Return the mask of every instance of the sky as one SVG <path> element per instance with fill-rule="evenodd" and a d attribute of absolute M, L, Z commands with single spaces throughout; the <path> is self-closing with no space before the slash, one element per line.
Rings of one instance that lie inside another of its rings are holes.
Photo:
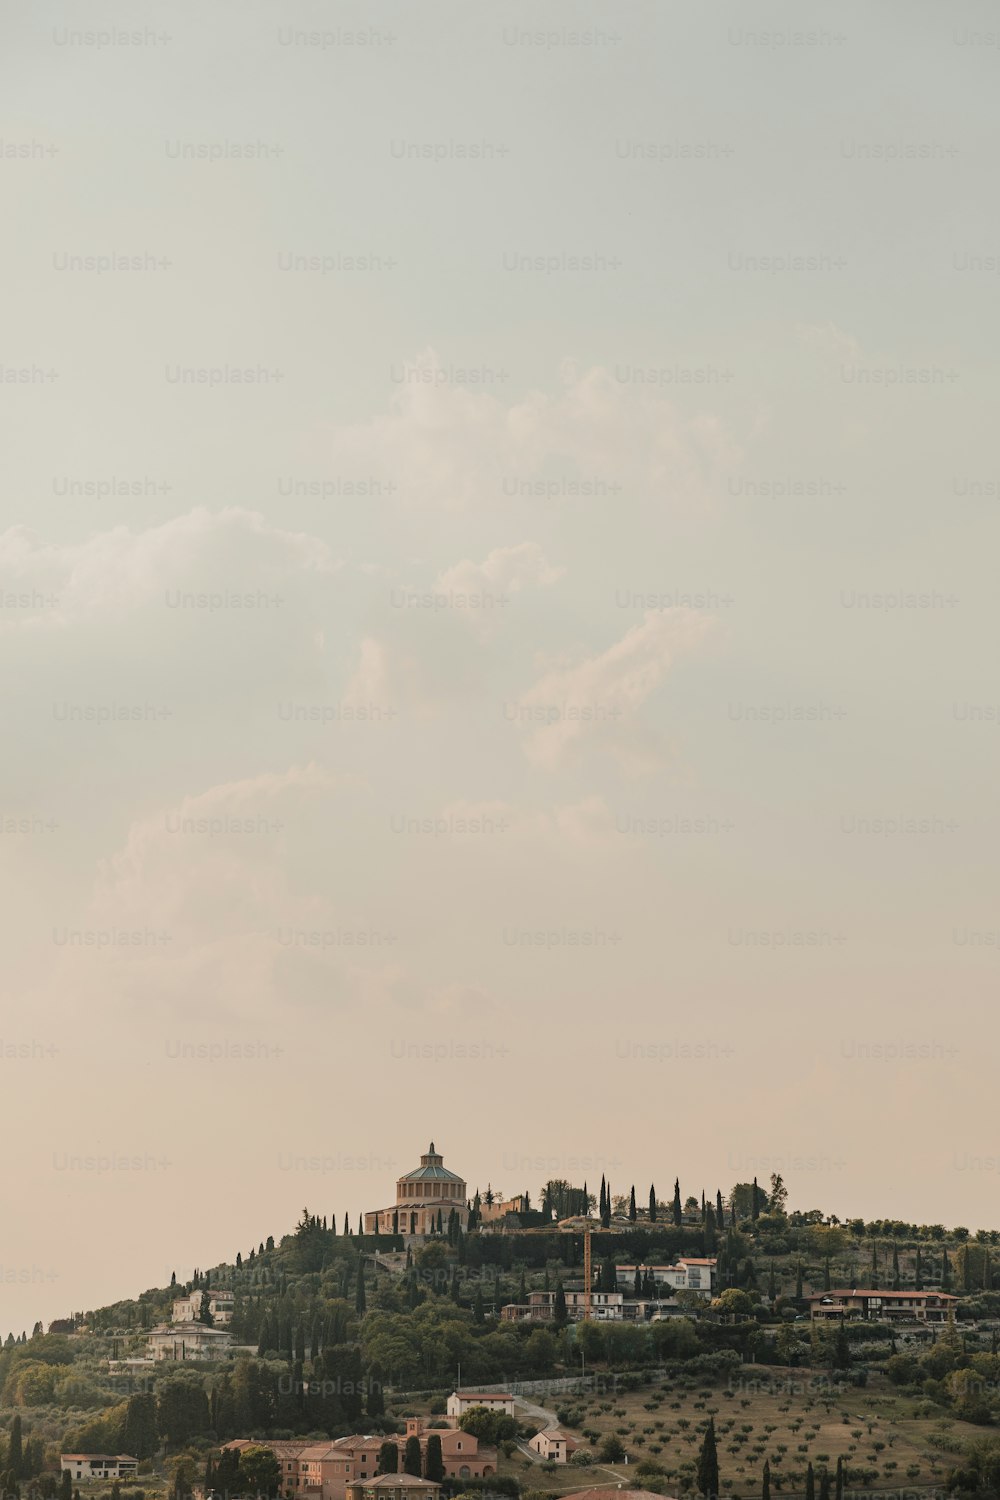
<path fill-rule="evenodd" d="M 1000 35 L 985 3 L 784 3 L 323 3 L 319 0 L 175 0 L 168 6 L 18 0 L 4 9 L 0 165 L 4 185 L 0 605 L 4 709 L 0 868 L 5 931 L 0 1067 L 5 1214 L 0 1254 L 0 1336 L 186 1277 L 291 1228 L 303 1209 L 338 1217 L 385 1205 L 431 1140 L 473 1187 L 537 1193 L 548 1177 L 688 1194 L 782 1172 L 793 1208 L 979 1227 L 999 1225 L 1000 1133 L 996 1125 L 998 624 L 996 80 Z"/>

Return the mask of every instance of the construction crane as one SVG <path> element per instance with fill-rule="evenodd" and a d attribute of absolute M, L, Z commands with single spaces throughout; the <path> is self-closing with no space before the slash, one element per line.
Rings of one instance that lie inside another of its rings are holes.
<path fill-rule="evenodd" d="M 591 1318 L 592 1300 L 592 1274 L 591 1229 L 589 1223 L 585 1226 L 584 1235 L 584 1303 L 583 1320 L 588 1322 Z"/>

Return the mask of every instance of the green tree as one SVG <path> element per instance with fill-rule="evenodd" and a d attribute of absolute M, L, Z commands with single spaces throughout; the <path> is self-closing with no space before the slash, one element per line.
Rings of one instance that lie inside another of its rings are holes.
<path fill-rule="evenodd" d="M 714 1417 L 710 1417 L 705 1433 L 697 1464 L 697 1487 L 699 1492 L 710 1500 L 719 1495 L 719 1466 L 714 1421 Z"/>
<path fill-rule="evenodd" d="M 557 1284 L 554 1300 L 553 1311 L 553 1323 L 556 1328 L 563 1328 L 567 1325 L 568 1315 L 565 1292 L 561 1280 Z"/>
<path fill-rule="evenodd" d="M 769 1461 L 765 1459 L 762 1472 L 762 1500 L 771 1500 L 770 1471 L 770 1466 Z"/>
<path fill-rule="evenodd" d="M 657 1216 L 657 1204 L 656 1199 L 655 1186 L 651 1184 L 649 1192 L 649 1219 L 651 1223 L 656 1222 Z"/>
<path fill-rule="evenodd" d="M 426 1453 L 426 1478 L 435 1483 L 441 1483 L 445 1477 L 445 1469 L 442 1450 L 441 1438 L 435 1431 L 428 1435 Z"/>
<path fill-rule="evenodd" d="M 398 1445 L 395 1441 L 384 1440 L 380 1448 L 377 1470 L 378 1475 L 398 1473 L 398 1462 L 399 1458 Z"/>
<path fill-rule="evenodd" d="M 630 1190 L 630 1194 L 628 1212 L 628 1218 L 630 1223 L 634 1224 L 637 1219 L 637 1213 L 635 1191 L 634 1183 Z"/>
<path fill-rule="evenodd" d="M 159 1447 L 159 1427 L 157 1398 L 151 1393 L 136 1393 L 129 1397 L 122 1434 L 123 1450 L 141 1461 L 152 1457 Z"/>
<path fill-rule="evenodd" d="M 682 1221 L 682 1215 L 681 1196 L 679 1184 L 679 1179 L 675 1179 L 675 1183 L 672 1206 L 672 1218 L 675 1226 L 681 1225 Z"/>
<path fill-rule="evenodd" d="M 418 1477 L 422 1477 L 422 1459 L 420 1442 L 418 1437 L 412 1435 L 406 1439 L 403 1462 L 403 1472 Z"/>
<path fill-rule="evenodd" d="M 834 1500 L 844 1500 L 845 1478 L 843 1456 L 838 1456 L 835 1475 Z"/>
<path fill-rule="evenodd" d="M 815 1483 L 813 1466 L 810 1461 L 807 1465 L 805 1484 L 805 1500 L 815 1500 Z"/>
<path fill-rule="evenodd" d="M 20 1415 L 16 1414 L 12 1419 L 7 1449 L 7 1468 L 14 1476 L 16 1480 L 25 1477 L 24 1466 L 22 1423 Z"/>
<path fill-rule="evenodd" d="M 272 1500 L 279 1492 L 281 1477 L 280 1465 L 272 1449 L 263 1444 L 253 1444 L 242 1451 L 239 1459 L 238 1482 L 252 1495 L 263 1495 Z"/>
<path fill-rule="evenodd" d="M 355 1311 L 362 1318 L 366 1312 L 367 1306 L 363 1261 L 359 1255 L 357 1270 L 357 1275 L 355 1293 Z"/>

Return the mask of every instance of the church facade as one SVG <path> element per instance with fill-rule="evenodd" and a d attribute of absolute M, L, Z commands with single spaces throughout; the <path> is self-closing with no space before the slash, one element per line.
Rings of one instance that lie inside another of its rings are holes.
<path fill-rule="evenodd" d="M 469 1211 L 466 1182 L 444 1166 L 442 1158 L 431 1141 L 429 1149 L 420 1159 L 420 1166 L 397 1179 L 395 1203 L 387 1208 L 371 1211 L 364 1215 L 365 1234 L 429 1235 L 439 1231 L 446 1232 L 451 1214 L 455 1213 L 463 1230 L 468 1228 Z"/>

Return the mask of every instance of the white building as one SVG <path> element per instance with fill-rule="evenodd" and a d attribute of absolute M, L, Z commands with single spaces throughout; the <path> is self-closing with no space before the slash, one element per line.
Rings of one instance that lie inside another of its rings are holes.
<path fill-rule="evenodd" d="M 715 1290 L 717 1261 L 715 1257 L 707 1258 L 680 1257 L 673 1265 L 642 1264 L 638 1268 L 641 1277 L 650 1272 L 657 1289 L 667 1288 L 671 1291 L 684 1290 L 696 1291 L 709 1298 Z M 618 1286 L 631 1288 L 637 1267 L 633 1265 L 617 1265 Z"/>
<path fill-rule="evenodd" d="M 133 1476 L 137 1473 L 138 1459 L 128 1455 L 80 1454 L 63 1454 L 60 1459 L 62 1472 L 69 1472 L 74 1480 L 105 1479 L 119 1479 Z"/>
<path fill-rule="evenodd" d="M 149 1355 L 156 1361 L 216 1360 L 228 1357 L 232 1347 L 231 1337 L 225 1331 L 208 1326 L 197 1321 L 180 1321 L 174 1323 L 158 1325 L 149 1332 L 147 1346 Z"/>
<path fill-rule="evenodd" d="M 491 1411 L 514 1417 L 514 1396 L 509 1393 L 488 1393 L 465 1390 L 457 1390 L 449 1396 L 447 1403 L 447 1415 L 458 1418 L 473 1407 L 484 1407 Z"/>
<path fill-rule="evenodd" d="M 208 1299 L 208 1306 L 216 1327 L 224 1327 L 231 1322 L 234 1308 L 234 1296 L 232 1291 L 221 1289 L 210 1289 L 207 1293 L 202 1289 L 196 1289 L 187 1295 L 174 1300 L 172 1318 L 175 1323 L 199 1321 L 205 1295 Z"/>

